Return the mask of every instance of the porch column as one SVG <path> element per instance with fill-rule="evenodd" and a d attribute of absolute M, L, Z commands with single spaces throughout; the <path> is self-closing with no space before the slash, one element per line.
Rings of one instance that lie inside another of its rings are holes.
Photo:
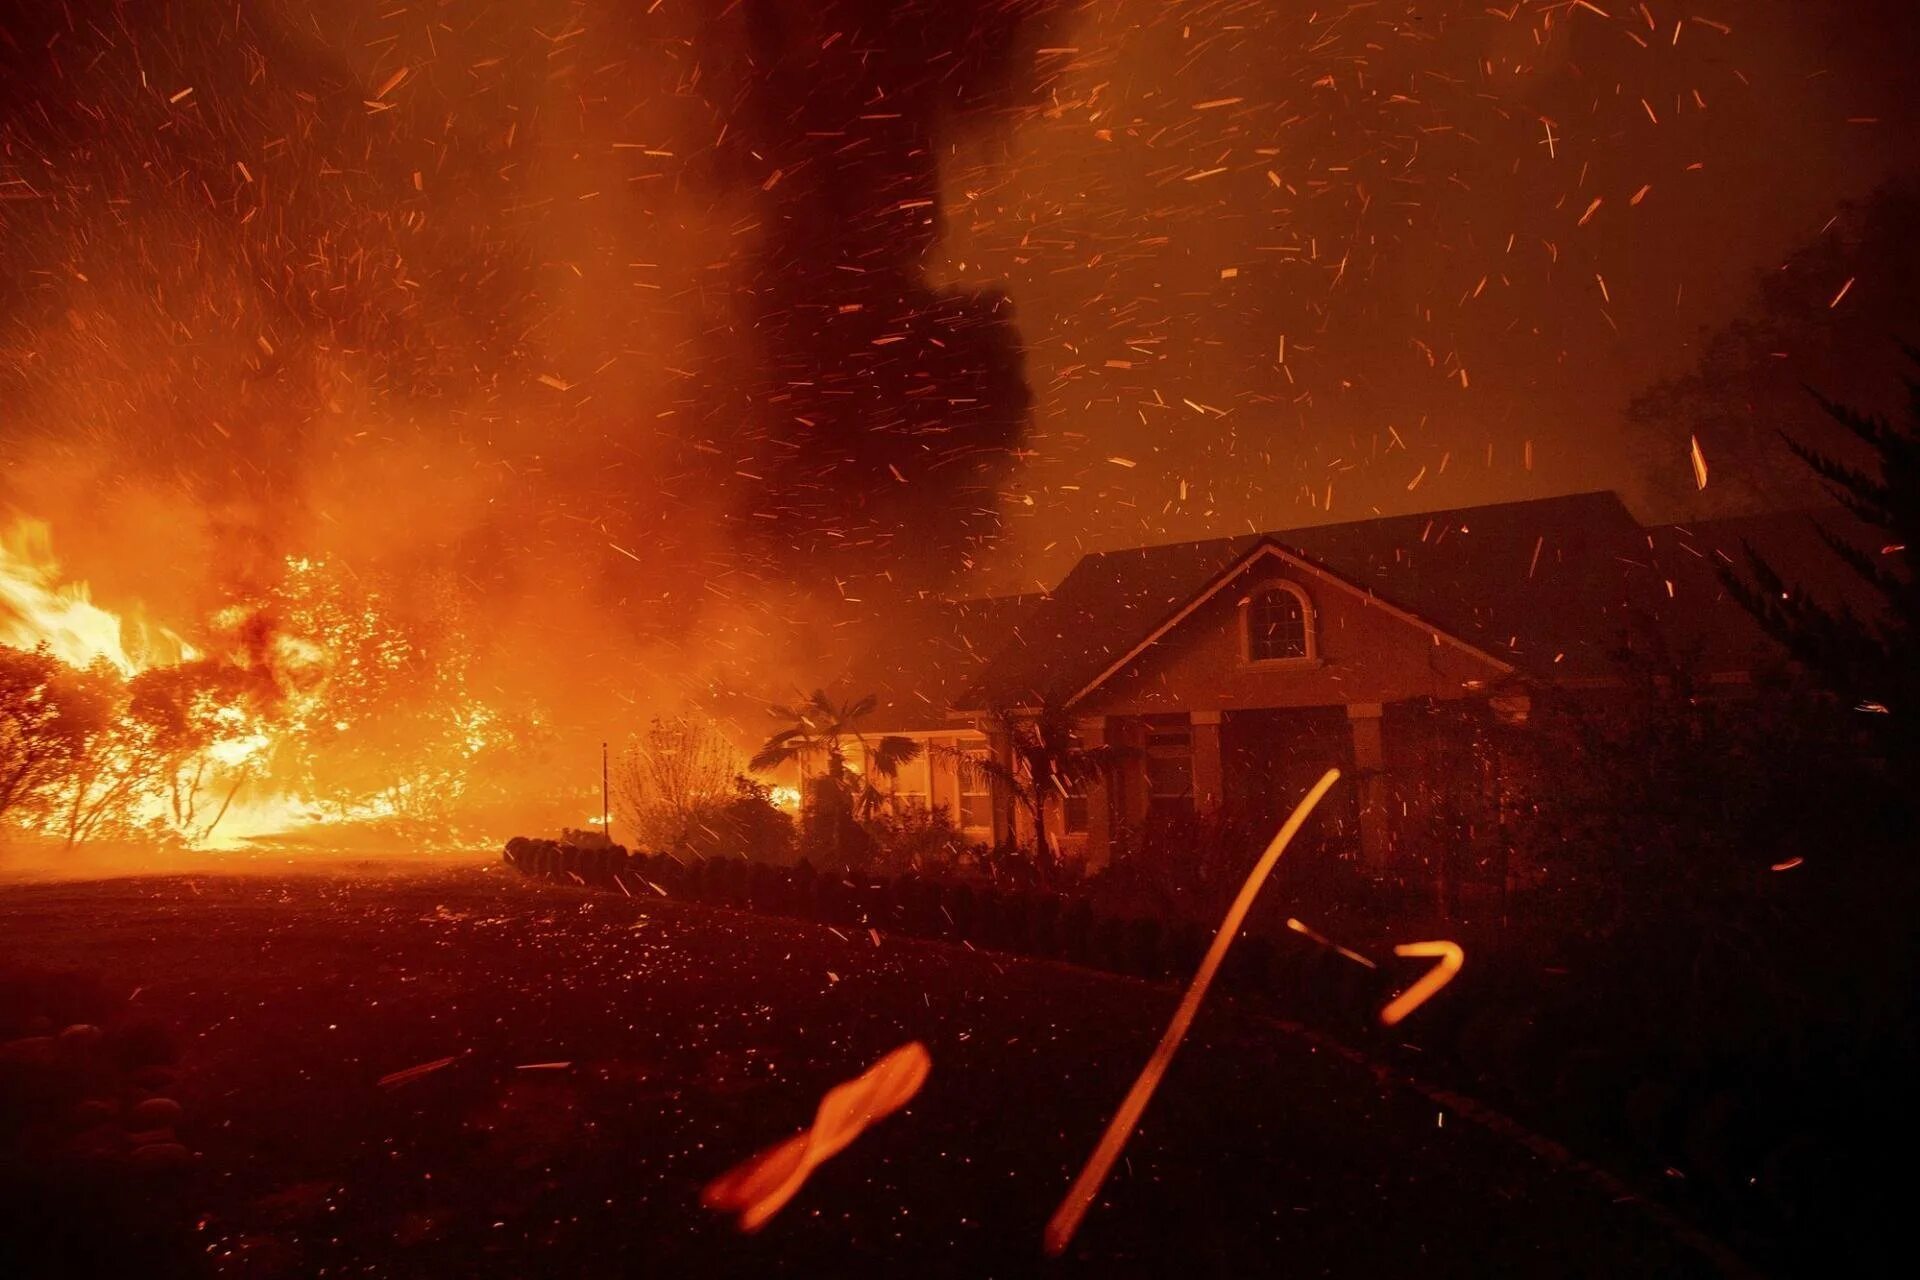
<path fill-rule="evenodd" d="M 995 844 L 1018 839 L 1015 795 L 999 777 L 990 779 L 992 826 L 992 837 Z M 1004 769 L 1011 771 L 1013 758 L 1011 735 L 999 726 L 983 726 L 987 734 L 989 755 Z"/>
<path fill-rule="evenodd" d="M 1224 801 L 1221 738 L 1222 713 L 1215 711 L 1195 711 L 1190 714 L 1190 745 L 1193 795 L 1196 814 L 1210 814 L 1219 811 Z"/>
<path fill-rule="evenodd" d="M 1110 739 L 1131 748 L 1119 766 L 1120 802 L 1117 808 L 1119 819 L 1126 826 L 1137 831 L 1145 823 L 1150 801 L 1145 749 L 1146 737 L 1144 723 L 1137 719 L 1126 719 L 1117 724 L 1109 723 Z"/>
<path fill-rule="evenodd" d="M 1391 834 L 1386 804 L 1384 771 L 1385 765 L 1382 726 L 1383 706 L 1378 703 L 1353 703 L 1347 705 L 1353 738 L 1353 752 L 1361 841 L 1362 865 L 1369 874 L 1377 875 L 1385 873 L 1390 855 Z"/>
<path fill-rule="evenodd" d="M 1097 772 L 1085 782 L 1088 813 L 1086 864 L 1088 873 L 1098 872 L 1107 865 L 1111 857 L 1112 805 L 1112 787 L 1105 772 Z M 1104 716 L 1079 720 L 1076 729 L 1082 747 L 1090 750 L 1105 746 L 1107 739 L 1107 728 Z"/>
<path fill-rule="evenodd" d="M 951 741 L 944 739 L 929 739 L 925 745 L 924 756 L 928 773 L 928 810 L 933 813 L 945 808 L 957 824 L 960 818 L 957 765 L 951 754 L 954 749 Z"/>

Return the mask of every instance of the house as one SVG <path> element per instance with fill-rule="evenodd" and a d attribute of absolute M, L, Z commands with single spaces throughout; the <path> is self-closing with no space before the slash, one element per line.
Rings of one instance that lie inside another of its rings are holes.
<path fill-rule="evenodd" d="M 876 708 L 859 722 L 863 742 L 846 742 L 849 766 L 864 773 L 872 767 L 865 750 L 884 736 L 907 737 L 922 746 L 918 757 L 902 766 L 893 778 L 880 781 L 895 808 L 945 808 L 970 843 L 990 844 L 1013 831 L 1005 820 L 995 821 L 998 807 L 987 775 L 967 766 L 967 760 L 986 756 L 991 748 L 985 715 L 957 715 L 955 708 L 996 648 L 1022 635 L 1025 622 L 1043 602 L 1040 594 L 950 601 L 930 597 L 888 611 L 884 643 L 861 655 L 840 682 L 852 697 L 875 696 Z"/>
<path fill-rule="evenodd" d="M 897 671 L 881 684 L 882 709 L 864 729 L 914 737 L 932 748 L 897 779 L 898 804 L 946 805 L 974 838 L 1031 840 L 1030 819 L 964 764 L 968 752 L 1011 760 L 1007 718 L 1064 712 L 1083 744 L 1117 746 L 1115 767 L 1051 807 L 1054 843 L 1096 870 L 1129 835 L 1231 813 L 1255 829 L 1272 830 L 1322 771 L 1337 765 L 1351 781 L 1325 803 L 1315 827 L 1369 873 L 1383 873 L 1431 835 L 1434 805 L 1453 804 L 1470 824 L 1493 797 L 1446 793 L 1477 790 L 1470 756 L 1474 724 L 1525 722 L 1537 697 L 1596 697 L 1624 682 L 1618 655 L 1632 648 L 1680 653 L 1709 687 L 1736 690 L 1779 656 L 1721 584 L 1716 565 L 1739 561 L 1743 539 L 1829 580 L 1835 573 L 1807 556 L 1812 522 L 1777 518 L 1644 528 L 1612 493 L 1600 492 L 1089 554 L 1048 594 L 948 605 L 932 642 L 903 646 Z"/>

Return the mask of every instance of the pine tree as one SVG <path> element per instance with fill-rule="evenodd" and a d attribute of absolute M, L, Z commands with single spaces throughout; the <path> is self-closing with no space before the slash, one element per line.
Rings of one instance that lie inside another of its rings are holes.
<path fill-rule="evenodd" d="M 1880 605 L 1872 617 L 1864 617 L 1843 601 L 1829 608 L 1799 584 L 1790 584 L 1750 543 L 1746 547 L 1750 575 L 1721 571 L 1729 590 L 1769 634 L 1814 677 L 1858 709 L 1874 714 L 1889 757 L 1908 765 L 1920 759 L 1920 586 L 1905 565 L 1906 554 L 1920 544 L 1920 349 L 1903 347 L 1914 372 L 1905 379 L 1909 399 L 1902 422 L 1859 411 L 1813 392 L 1824 413 L 1872 451 L 1872 468 L 1860 468 L 1789 438 L 1788 446 L 1823 482 L 1840 505 L 1884 536 L 1884 545 L 1867 550 L 1823 527 L 1819 535 L 1836 556 L 1874 592 Z"/>

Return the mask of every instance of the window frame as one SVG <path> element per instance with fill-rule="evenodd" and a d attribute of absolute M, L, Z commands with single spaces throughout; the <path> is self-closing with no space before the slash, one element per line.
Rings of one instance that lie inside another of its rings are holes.
<path fill-rule="evenodd" d="M 1144 741 L 1145 770 L 1145 788 L 1149 822 L 1162 822 L 1192 819 L 1196 805 L 1194 785 L 1192 728 L 1190 723 L 1183 725 L 1148 725 Z M 1162 775 L 1154 766 L 1162 762 L 1176 764 L 1184 775 L 1185 788 L 1177 792 L 1159 789 Z"/>
<path fill-rule="evenodd" d="M 983 762 L 990 759 L 990 747 L 970 745 L 962 748 L 956 771 L 955 816 L 956 824 L 964 834 L 984 833 L 991 839 L 994 810 L 994 790 L 992 777 L 973 763 L 977 760 Z M 986 822 L 979 825 L 970 824 L 967 801 L 971 797 L 982 797 Z M 969 790 L 969 781 L 977 784 L 978 790 Z"/>
<path fill-rule="evenodd" d="M 1319 661 L 1316 612 L 1311 598 L 1303 588 L 1289 580 L 1276 578 L 1264 581 L 1253 588 L 1241 602 L 1239 610 L 1241 660 L 1246 666 L 1261 668 L 1312 665 Z M 1273 657 L 1257 657 L 1254 653 L 1252 619 L 1256 605 L 1262 600 L 1277 593 L 1285 593 L 1292 596 L 1301 608 L 1303 653 Z"/>

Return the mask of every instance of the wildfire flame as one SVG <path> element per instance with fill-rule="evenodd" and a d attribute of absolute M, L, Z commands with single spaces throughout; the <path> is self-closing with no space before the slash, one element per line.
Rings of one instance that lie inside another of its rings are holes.
<path fill-rule="evenodd" d="M 75 844 L 111 830 L 128 838 L 158 837 L 200 847 L 229 848 L 320 823 L 411 824 L 450 819 L 454 803 L 472 798 L 470 775 L 478 763 L 523 743 L 530 719 L 511 721 L 468 693 L 470 652 L 452 621 L 436 619 L 437 638 L 388 615 L 385 597 L 356 574 L 322 559 L 289 557 L 270 593 L 220 609 L 201 626 L 206 647 L 97 604 L 86 582 L 66 580 L 46 523 L 22 519 L 0 536 L 0 646 L 56 658 L 97 710 L 86 740 L 87 761 L 47 788 L 36 808 L 0 809 L 7 824 Z"/>
<path fill-rule="evenodd" d="M 0 535 L 0 644 L 29 650 L 43 644 L 60 660 L 81 669 L 103 660 L 128 677 L 155 665 L 168 665 L 197 658 L 198 652 L 171 631 L 130 622 L 92 602 L 90 587 L 84 582 L 62 584 L 60 565 L 53 553 L 51 528 L 43 521 L 20 519 Z"/>

